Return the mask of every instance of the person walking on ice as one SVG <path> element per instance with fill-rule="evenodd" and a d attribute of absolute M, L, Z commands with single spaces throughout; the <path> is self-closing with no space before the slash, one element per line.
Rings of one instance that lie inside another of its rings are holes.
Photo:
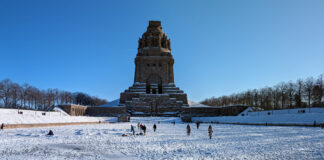
<path fill-rule="evenodd" d="M 155 133 L 157 127 L 155 123 L 154 122 L 153 129 Z"/>
<path fill-rule="evenodd" d="M 208 130 L 209 136 L 210 140 L 212 138 L 213 130 L 211 125 L 210 124 Z"/>
<path fill-rule="evenodd" d="M 146 132 L 146 126 L 144 124 L 142 127 L 144 134 L 145 136 Z"/>
<path fill-rule="evenodd" d="M 187 135 L 190 136 L 191 129 L 189 123 L 187 126 Z"/>
<path fill-rule="evenodd" d="M 196 126 L 198 130 L 199 129 L 200 123 L 201 122 L 196 122 Z"/>
<path fill-rule="evenodd" d="M 135 129 L 133 125 L 131 125 L 131 131 L 133 134 L 134 136 L 135 134 Z"/>

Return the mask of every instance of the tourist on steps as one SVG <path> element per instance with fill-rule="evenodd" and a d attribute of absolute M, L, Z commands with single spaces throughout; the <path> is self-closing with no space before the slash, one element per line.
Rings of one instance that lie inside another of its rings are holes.
<path fill-rule="evenodd" d="M 210 124 L 208 130 L 209 136 L 210 140 L 212 138 L 213 130 L 211 125 Z"/>
<path fill-rule="evenodd" d="M 155 123 L 154 123 L 153 128 L 155 133 L 157 127 Z"/>
<path fill-rule="evenodd" d="M 190 136 L 191 129 L 189 123 L 187 126 L 187 135 Z"/>

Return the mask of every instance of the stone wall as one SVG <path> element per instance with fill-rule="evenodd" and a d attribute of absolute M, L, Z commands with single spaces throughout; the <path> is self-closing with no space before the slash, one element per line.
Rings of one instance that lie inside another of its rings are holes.
<path fill-rule="evenodd" d="M 87 107 L 86 106 L 78 105 L 70 104 L 68 105 L 57 105 L 61 108 L 66 112 L 72 116 L 83 116 L 85 113 L 87 109 Z"/>
<path fill-rule="evenodd" d="M 120 107 L 88 107 L 86 111 L 86 115 L 93 116 L 112 116 L 116 117 L 116 116 L 128 114 L 126 112 L 126 107 L 122 107 L 122 106 Z"/>
<path fill-rule="evenodd" d="M 184 116 L 201 117 L 205 117 L 224 116 L 236 116 L 247 108 L 247 106 L 242 106 L 238 105 L 238 106 L 219 107 L 186 107 L 182 108 L 182 115 Z"/>

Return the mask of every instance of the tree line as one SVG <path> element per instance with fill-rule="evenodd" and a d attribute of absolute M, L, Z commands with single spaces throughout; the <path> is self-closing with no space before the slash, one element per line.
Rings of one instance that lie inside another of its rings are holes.
<path fill-rule="evenodd" d="M 41 90 L 28 84 L 19 85 L 18 83 L 13 82 L 9 79 L 5 79 L 0 82 L 0 107 L 7 108 L 29 109 L 36 110 L 42 110 L 47 111 L 53 109 L 55 105 L 62 104 L 74 104 L 90 106 L 95 106 L 107 103 L 107 100 L 98 98 L 94 96 L 90 96 L 86 93 L 78 92 L 73 93 L 66 91 L 55 89 L 50 88 L 46 90 Z"/>
<path fill-rule="evenodd" d="M 211 106 L 215 106 L 242 105 L 246 105 L 250 106 L 259 107 L 265 110 L 278 109 L 298 108 L 307 107 L 324 107 L 324 90 L 323 73 L 317 78 L 310 77 L 306 79 L 299 79 L 295 82 L 290 81 L 288 82 L 282 82 L 272 87 L 266 87 L 259 89 L 248 90 L 240 93 L 233 94 L 228 96 L 215 97 L 207 98 L 200 103 Z"/>

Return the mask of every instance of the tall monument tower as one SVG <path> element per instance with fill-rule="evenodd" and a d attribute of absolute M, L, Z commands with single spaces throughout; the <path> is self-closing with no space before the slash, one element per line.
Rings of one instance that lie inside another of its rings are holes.
<path fill-rule="evenodd" d="M 137 55 L 135 59 L 135 65 L 136 65 L 134 82 L 147 83 L 152 84 L 150 83 L 163 84 L 174 83 L 174 77 L 173 68 L 174 60 L 171 54 L 170 41 L 167 37 L 165 33 L 163 33 L 160 21 L 150 21 L 146 31 L 139 40 L 138 51 Z"/>
<path fill-rule="evenodd" d="M 188 106 L 187 96 L 184 92 L 174 85 L 174 75 L 173 68 L 174 60 L 171 53 L 170 39 L 168 39 L 165 33 L 163 33 L 160 21 L 150 21 L 146 31 L 138 41 L 138 52 L 135 59 L 135 71 L 134 84 L 122 93 L 120 99 L 120 105 L 125 105 L 128 111 L 132 115 L 176 115 L 180 113 L 182 106 Z"/>

